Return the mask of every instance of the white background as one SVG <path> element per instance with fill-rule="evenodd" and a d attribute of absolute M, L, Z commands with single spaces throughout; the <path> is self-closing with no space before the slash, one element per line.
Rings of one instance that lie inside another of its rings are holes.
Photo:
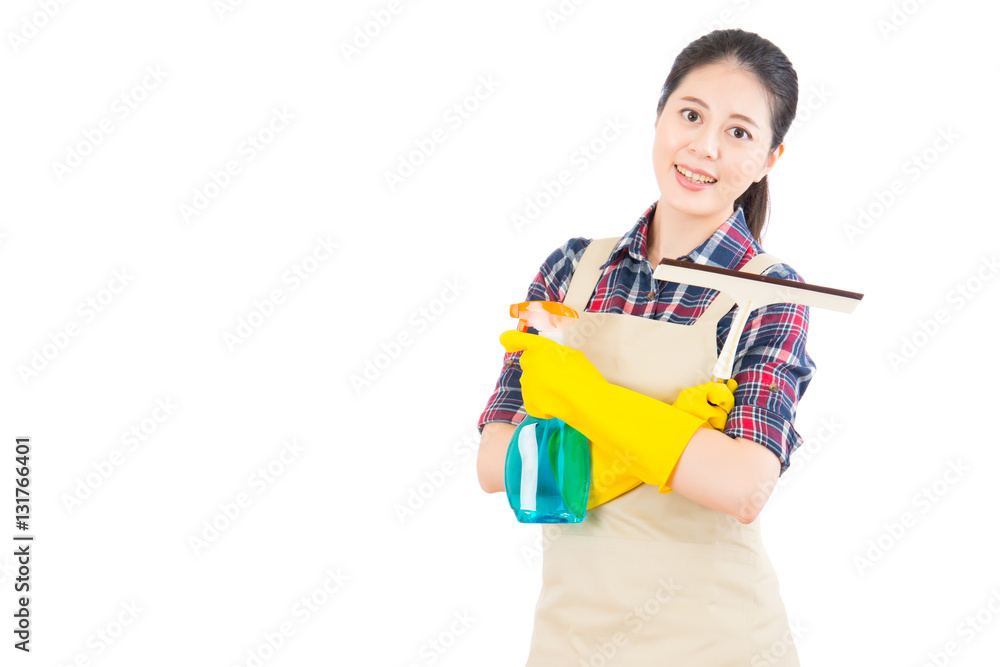
<path fill-rule="evenodd" d="M 810 281 L 866 294 L 852 316 L 813 309 L 808 348 L 819 369 L 800 405 L 796 426 L 806 441 L 760 517 L 803 665 L 894 664 L 982 665 L 1000 652 L 1000 580 L 994 475 L 1000 456 L 991 417 L 996 397 L 996 250 L 996 5 L 970 2 L 586 2 L 554 22 L 557 2 L 403 2 L 377 32 L 372 12 L 385 14 L 388 2 L 244 2 L 224 10 L 222 3 L 50 2 L 15 0 L 3 7 L 0 268 L 2 432 L 0 608 L 3 663 L 133 665 L 521 665 L 526 656 L 540 579 L 539 527 L 517 524 L 502 494 L 484 494 L 476 479 L 477 421 L 500 373 L 508 304 L 521 300 L 543 259 L 568 238 L 622 235 L 658 196 L 650 158 L 658 93 L 676 55 L 689 41 L 716 27 L 742 27 L 775 42 L 796 66 L 800 85 L 800 110 L 785 153 L 770 176 L 773 209 L 763 245 Z M 13 468 L 16 436 L 32 437 L 31 656 L 14 650 Z M 572 169 L 574 182 L 525 228 L 511 222 L 561 169 Z M 615 118 L 626 130 L 581 172 L 570 157 Z M 385 179 L 439 128 L 445 139 L 394 189 Z M 266 319 L 253 314 L 275 289 L 284 297 Z M 367 26 L 376 35 L 349 58 L 343 51 Z M 211 181 L 233 159 L 241 170 L 219 189 Z M 248 318 L 258 325 L 235 347 L 226 342 Z M 266 132 L 276 109 L 293 116 L 278 132 Z M 188 220 L 182 213 L 206 188 L 211 196 Z M 303 265 L 313 271 L 298 285 L 282 278 Z M 448 110 L 467 100 L 471 110 L 459 125 Z M 480 80 L 492 77 L 496 90 L 474 98 Z M 878 212 L 864 230 L 857 225 L 860 208 Z M 266 144 L 249 159 L 248 138 L 259 135 Z M 178 406 L 157 423 L 157 400 Z M 274 464 L 291 439 L 301 451 Z M 332 256 L 318 250 L 318 238 L 337 244 Z M 275 473 L 265 485 L 256 471 L 270 464 Z M 122 434 L 147 429 L 133 448 Z M 363 387 L 351 382 L 375 362 Z M 306 615 L 301 598 L 321 601 Z M 89 318 L 87 299 L 103 302 Z"/>

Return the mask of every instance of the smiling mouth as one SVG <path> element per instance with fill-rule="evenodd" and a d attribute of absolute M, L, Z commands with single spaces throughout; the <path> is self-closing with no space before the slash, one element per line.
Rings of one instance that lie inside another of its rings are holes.
<path fill-rule="evenodd" d="M 695 174 L 686 170 L 675 164 L 674 167 L 676 171 L 689 181 L 696 184 L 711 184 L 717 182 L 717 179 L 713 179 L 699 174 Z"/>

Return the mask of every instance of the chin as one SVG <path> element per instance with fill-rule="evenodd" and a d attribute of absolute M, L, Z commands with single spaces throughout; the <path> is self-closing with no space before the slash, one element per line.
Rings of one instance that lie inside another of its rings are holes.
<path fill-rule="evenodd" d="M 698 202 L 691 201 L 691 198 L 683 197 L 686 192 L 682 193 L 668 192 L 665 196 L 661 189 L 660 203 L 680 212 L 692 215 L 707 215 L 718 208 L 717 202 L 713 199 L 704 198 L 704 201 Z M 693 194 L 704 194 L 702 193 L 690 193 Z"/>

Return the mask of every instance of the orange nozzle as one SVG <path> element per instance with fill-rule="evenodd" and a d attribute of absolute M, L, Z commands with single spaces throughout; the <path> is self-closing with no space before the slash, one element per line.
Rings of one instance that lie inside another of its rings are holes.
<path fill-rule="evenodd" d="M 510 315 L 519 319 L 517 330 L 524 332 L 530 326 L 540 331 L 558 329 L 569 324 L 574 320 L 579 319 L 577 311 L 559 302 L 551 301 L 527 301 L 510 305 Z"/>

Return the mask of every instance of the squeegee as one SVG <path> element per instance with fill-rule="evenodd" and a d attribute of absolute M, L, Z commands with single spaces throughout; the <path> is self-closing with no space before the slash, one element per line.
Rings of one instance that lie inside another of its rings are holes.
<path fill-rule="evenodd" d="M 663 258 L 652 274 L 654 279 L 708 288 L 726 293 L 736 301 L 737 307 L 731 327 L 713 372 L 713 380 L 729 380 L 732 376 L 737 344 L 752 310 L 775 303 L 790 303 L 832 310 L 851 314 L 862 299 L 863 294 L 800 282 L 671 259 Z"/>

